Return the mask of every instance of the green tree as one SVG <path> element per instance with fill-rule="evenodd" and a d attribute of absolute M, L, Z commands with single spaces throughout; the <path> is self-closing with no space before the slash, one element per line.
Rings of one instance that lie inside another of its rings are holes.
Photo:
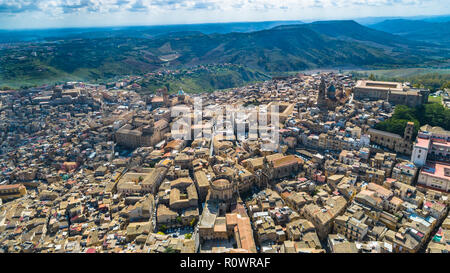
<path fill-rule="evenodd" d="M 161 231 L 165 233 L 165 232 L 167 229 L 166 225 L 161 225 L 159 229 Z"/>
<path fill-rule="evenodd" d="M 164 250 L 164 253 L 177 253 L 177 251 L 171 247 L 170 246 L 168 247 Z"/>
<path fill-rule="evenodd" d="M 398 134 L 403 136 L 407 122 L 414 121 L 415 129 L 413 138 L 415 138 L 420 127 L 427 124 L 431 126 L 440 126 L 446 130 L 450 130 L 450 109 L 447 109 L 439 103 L 428 103 L 415 108 L 413 108 L 403 105 L 396 106 L 394 113 L 391 118 L 375 125 L 375 129 L 386 131 Z"/>
<path fill-rule="evenodd" d="M 443 89 L 450 88 L 450 80 L 447 80 L 449 81 L 444 82 L 441 87 L 441 89 Z"/>

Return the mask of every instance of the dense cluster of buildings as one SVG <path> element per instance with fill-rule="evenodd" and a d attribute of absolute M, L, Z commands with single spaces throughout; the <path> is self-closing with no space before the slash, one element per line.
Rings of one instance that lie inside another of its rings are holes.
<path fill-rule="evenodd" d="M 173 95 L 162 88 L 149 95 L 138 95 L 133 77 L 107 86 L 72 83 L 54 87 L 45 86 L 21 91 L 2 92 L 0 98 L 0 252 L 65 252 L 226 253 L 421 252 L 448 252 L 448 217 L 450 170 L 449 149 L 450 133 L 438 127 L 421 126 L 417 139 L 413 139 L 414 123 L 408 123 L 404 137 L 373 129 L 375 124 L 390 117 L 396 104 L 418 104 L 426 102 L 427 92 L 415 91 L 395 83 L 356 82 L 347 74 L 321 73 L 276 79 L 226 91 L 188 95 L 181 90 Z M 265 124 L 259 118 L 254 125 L 248 120 L 253 110 L 269 118 Z M 189 109 L 180 115 L 173 115 L 174 109 Z M 195 100 L 202 100 L 202 109 L 195 109 Z M 224 110 L 231 111 L 226 120 L 220 113 Z M 279 107 L 276 111 L 264 109 L 275 105 Z M 191 116 L 198 118 L 196 123 L 189 122 Z M 246 107 L 239 110 L 225 105 Z M 190 139 L 179 137 L 189 132 Z M 276 139 L 268 137 L 276 130 Z"/>

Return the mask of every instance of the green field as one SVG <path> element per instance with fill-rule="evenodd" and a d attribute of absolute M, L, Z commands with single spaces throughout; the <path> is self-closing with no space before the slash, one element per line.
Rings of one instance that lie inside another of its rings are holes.
<path fill-rule="evenodd" d="M 95 80 L 92 80 L 91 75 L 94 75 L 98 73 L 95 69 L 78 69 L 72 73 L 68 73 L 54 68 L 52 67 L 48 67 L 44 77 L 40 78 L 33 75 L 22 75 L 12 78 L 0 77 L 0 87 L 8 87 L 18 89 L 23 87 L 38 86 L 45 84 L 51 85 L 64 83 L 70 81 L 86 81 L 95 82 Z"/>
<path fill-rule="evenodd" d="M 429 96 L 428 101 L 431 103 L 441 103 L 442 101 L 441 96 Z"/>
<path fill-rule="evenodd" d="M 404 78 L 433 73 L 436 73 L 442 75 L 450 75 L 450 68 L 404 68 L 400 69 L 392 69 L 370 70 L 363 70 L 349 71 L 369 76 L 371 73 L 377 77 L 388 78 Z"/>

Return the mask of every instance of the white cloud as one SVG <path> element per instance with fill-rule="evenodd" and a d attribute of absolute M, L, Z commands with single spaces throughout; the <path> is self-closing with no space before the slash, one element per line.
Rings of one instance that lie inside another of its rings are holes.
<path fill-rule="evenodd" d="M 124 11 L 139 12 L 147 12 L 153 10 L 157 10 L 161 11 L 168 10 L 222 10 L 226 11 L 233 10 L 263 10 L 305 8 L 329 8 L 333 7 L 368 6 L 386 6 L 400 3 L 410 5 L 415 5 L 431 0 L 276 0 L 278 1 L 270 0 L 42 0 L 38 1 L 26 0 L 0 0 L 0 13 L 19 13 L 29 11 L 39 11 L 50 14 L 73 13 L 78 13 L 82 12 L 91 13 L 103 13 Z"/>
<path fill-rule="evenodd" d="M 450 6 L 441 0 L 37 0 L 0 0 L 0 28 L 43 28 L 47 27 L 135 25 L 174 24 L 215 22 L 248 21 L 287 20 L 314 20 L 343 19 L 378 16 L 398 16 L 427 15 L 450 13 Z"/>

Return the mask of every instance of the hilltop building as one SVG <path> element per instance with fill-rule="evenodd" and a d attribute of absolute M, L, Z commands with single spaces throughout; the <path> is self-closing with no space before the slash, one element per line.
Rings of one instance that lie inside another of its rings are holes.
<path fill-rule="evenodd" d="M 395 82 L 374 81 L 364 80 L 358 80 L 353 90 L 354 96 L 355 99 L 362 100 L 366 99 L 371 100 L 384 100 L 389 102 L 394 105 L 399 104 L 408 105 L 406 106 L 415 107 L 421 105 L 428 102 L 428 98 L 429 90 L 415 89 L 401 83 Z"/>

